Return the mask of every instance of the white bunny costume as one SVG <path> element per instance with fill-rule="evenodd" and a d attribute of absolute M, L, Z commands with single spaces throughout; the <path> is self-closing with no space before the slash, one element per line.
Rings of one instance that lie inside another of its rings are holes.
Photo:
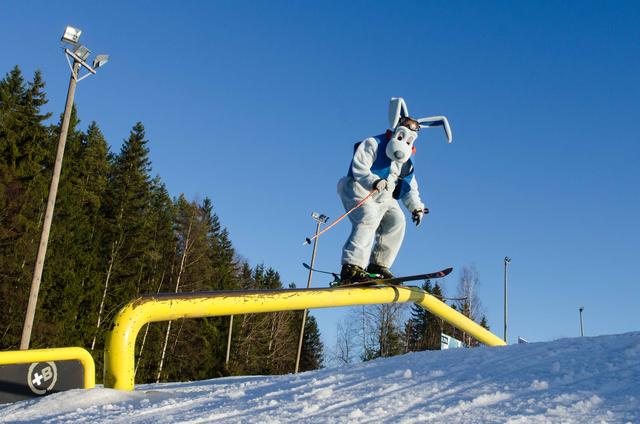
<path fill-rule="evenodd" d="M 391 129 L 382 134 L 368 138 L 356 144 L 348 175 L 338 181 L 338 193 L 346 210 L 350 210 L 374 189 L 380 190 L 349 215 L 352 225 L 352 231 L 343 248 L 342 257 L 343 270 L 342 277 L 348 279 L 344 272 L 345 267 L 354 266 L 362 269 L 368 266 L 370 272 L 382 272 L 386 277 L 397 255 L 403 239 L 405 230 L 405 219 L 398 202 L 399 199 L 412 214 L 414 222 L 419 226 L 425 206 L 421 200 L 410 155 L 414 152 L 413 145 L 418 136 L 419 128 L 434 126 L 444 126 L 449 142 L 451 142 L 451 131 L 446 117 L 431 117 L 414 120 L 409 117 L 407 105 L 402 98 L 392 98 L 390 103 L 389 118 Z"/>

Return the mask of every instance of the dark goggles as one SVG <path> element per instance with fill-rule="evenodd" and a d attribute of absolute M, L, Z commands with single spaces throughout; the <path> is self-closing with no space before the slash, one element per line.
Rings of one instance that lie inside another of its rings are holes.
<path fill-rule="evenodd" d="M 398 126 L 403 126 L 417 133 L 420 129 L 420 124 L 416 121 L 408 117 L 401 117 L 398 122 Z"/>

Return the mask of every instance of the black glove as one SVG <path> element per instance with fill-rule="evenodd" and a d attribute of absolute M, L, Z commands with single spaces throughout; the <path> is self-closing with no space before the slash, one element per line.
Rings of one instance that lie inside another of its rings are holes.
<path fill-rule="evenodd" d="M 379 179 L 373 183 L 373 189 L 377 190 L 378 192 L 382 192 L 382 191 L 387 189 L 387 180 L 383 179 Z"/>
<path fill-rule="evenodd" d="M 428 214 L 429 212 L 428 208 L 423 208 L 425 209 L 415 209 L 412 213 L 412 221 L 416 224 L 414 225 L 419 226 L 422 220 L 424 214 Z"/>

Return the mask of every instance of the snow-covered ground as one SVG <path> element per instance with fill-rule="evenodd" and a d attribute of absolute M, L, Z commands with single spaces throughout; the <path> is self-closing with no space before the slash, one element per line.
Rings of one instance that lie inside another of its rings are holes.
<path fill-rule="evenodd" d="M 295 375 L 235 377 L 196 382 L 137 386 L 135 392 L 122 392 L 108 389 L 76 390 L 0 407 L 0 422 L 62 422 L 191 423 L 214 422 L 246 423 L 267 422 L 385 422 L 402 423 L 425 422 L 578 422 L 640 422 L 640 332 L 619 335 L 566 339 L 550 342 L 494 348 L 463 349 L 416 353 L 339 368 L 327 369 Z"/>

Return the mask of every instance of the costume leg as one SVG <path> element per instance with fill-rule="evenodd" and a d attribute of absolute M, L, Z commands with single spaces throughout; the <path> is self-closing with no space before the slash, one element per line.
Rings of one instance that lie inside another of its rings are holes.
<path fill-rule="evenodd" d="M 378 227 L 376 231 L 375 244 L 370 259 L 370 263 L 376 264 L 387 268 L 391 267 L 397 256 L 403 240 L 406 226 L 404 215 L 397 201 L 391 200 L 385 203 L 386 209 Z"/>
<path fill-rule="evenodd" d="M 380 208 L 385 206 L 375 202 L 371 202 L 364 204 L 349 215 L 349 218 L 352 224 L 352 230 L 343 248 L 342 255 L 342 265 L 347 264 L 356 265 L 365 268 L 367 264 L 372 248 L 376 230 L 380 222 L 381 216 Z M 340 196 L 346 211 L 350 209 L 358 203 L 359 199 L 354 199 L 349 190 L 339 190 Z"/>

